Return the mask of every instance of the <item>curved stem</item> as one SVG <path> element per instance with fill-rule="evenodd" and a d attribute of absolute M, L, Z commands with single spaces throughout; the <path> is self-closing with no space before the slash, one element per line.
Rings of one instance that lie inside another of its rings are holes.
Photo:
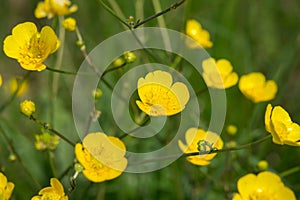
<path fill-rule="evenodd" d="M 53 133 L 58 136 L 72 146 L 75 147 L 75 143 L 74 143 L 67 138 L 63 135 L 54 129 L 50 127 L 50 125 L 48 123 L 42 122 L 37 119 L 32 115 L 30 117 L 31 121 L 32 120 L 36 123 L 40 125 L 45 129 Z"/>
<path fill-rule="evenodd" d="M 61 25 L 61 24 L 64 19 L 64 17 L 63 16 L 59 16 L 58 25 L 59 29 L 59 33 L 60 47 L 58 50 L 58 54 L 57 59 L 55 65 L 55 70 L 60 70 L 62 63 L 64 50 L 65 36 L 65 30 Z M 55 106 L 55 102 L 57 94 L 59 79 L 59 74 L 54 74 L 53 76 L 51 92 L 51 109 L 50 120 L 53 125 L 54 123 L 54 118 Z"/>
<path fill-rule="evenodd" d="M 281 176 L 279 177 L 284 177 L 288 176 L 297 172 L 300 172 L 300 166 L 295 166 L 297 167 L 294 167 L 283 172 L 279 174 Z"/>
<path fill-rule="evenodd" d="M 0 131 L 4 137 L 7 142 L 9 146 L 9 151 L 10 149 L 11 153 L 15 155 L 17 160 L 20 164 L 24 171 L 32 180 L 37 188 L 40 188 L 41 186 L 31 173 L 28 169 L 24 164 L 20 156 L 17 152 L 15 147 L 14 146 L 13 141 L 9 138 L 7 134 L 4 130 L 0 124 Z"/>
<path fill-rule="evenodd" d="M 194 152 L 185 154 L 182 156 L 186 157 L 190 156 L 203 155 L 216 153 L 227 152 L 239 150 L 247 148 L 252 146 L 263 142 L 270 138 L 271 138 L 271 134 L 268 135 L 260 139 L 253 142 L 252 142 L 242 145 L 235 147 L 219 149 L 213 149 L 209 151 Z"/>
<path fill-rule="evenodd" d="M 46 69 L 52 72 L 61 73 L 62 74 L 73 75 L 77 75 L 77 73 L 75 72 L 70 72 L 61 70 L 48 67 L 46 67 Z"/>
<path fill-rule="evenodd" d="M 132 27 L 135 29 L 151 20 L 160 16 L 170 11 L 175 9 L 184 3 L 187 0 L 181 0 L 181 1 L 176 3 L 172 5 L 168 8 L 157 13 L 141 21 L 140 21 L 135 25 Z"/>
<path fill-rule="evenodd" d="M 209 151 L 194 152 L 190 153 L 182 154 L 183 153 L 178 154 L 174 154 L 163 156 L 157 158 L 151 159 L 146 160 L 132 163 L 131 165 L 145 164 L 146 163 L 155 162 L 157 161 L 179 157 L 197 156 L 201 155 L 205 155 L 209 154 L 227 152 L 234 151 L 244 149 L 263 142 L 270 138 L 271 136 L 271 134 L 268 135 L 258 140 L 242 145 L 236 147 L 220 149 L 213 149 Z"/>
<path fill-rule="evenodd" d="M 115 13 L 112 9 L 105 4 L 102 0 L 98 0 L 99 4 L 106 10 L 116 18 L 123 24 L 130 29 L 131 28 L 129 24 Z"/>
<path fill-rule="evenodd" d="M 47 152 L 48 154 L 50 166 L 54 177 L 57 177 L 57 170 L 55 165 L 54 156 L 53 152 L 52 152 L 48 150 Z"/>

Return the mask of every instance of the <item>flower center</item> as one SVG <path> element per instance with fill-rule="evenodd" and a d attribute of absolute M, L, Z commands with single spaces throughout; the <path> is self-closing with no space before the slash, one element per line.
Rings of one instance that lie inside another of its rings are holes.
<path fill-rule="evenodd" d="M 19 62 L 26 64 L 31 64 L 42 63 L 45 57 L 46 58 L 47 56 L 47 49 L 49 48 L 46 48 L 44 43 L 40 41 L 40 34 L 38 33 L 34 35 L 33 35 L 29 42 L 20 49 L 20 55 Z"/>
<path fill-rule="evenodd" d="M 259 188 L 251 194 L 249 198 L 251 200 L 276 200 L 274 196 L 274 193 L 273 195 L 271 191 L 271 193 L 268 191 L 264 190 L 260 188 Z"/>

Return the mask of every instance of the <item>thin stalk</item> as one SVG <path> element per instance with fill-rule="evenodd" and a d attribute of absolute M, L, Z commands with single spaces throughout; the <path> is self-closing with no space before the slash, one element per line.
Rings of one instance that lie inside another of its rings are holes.
<path fill-rule="evenodd" d="M 116 1 L 114 0 L 109 0 L 109 3 L 116 14 L 118 16 L 122 19 L 122 18 L 125 19 L 126 19 L 126 18 L 120 7 Z M 127 26 L 123 24 L 122 24 L 125 29 L 127 28 Z"/>
<path fill-rule="evenodd" d="M 185 2 L 187 0 L 183 0 L 181 1 L 176 3 L 172 5 L 168 8 L 157 13 L 143 20 L 138 22 L 138 23 L 133 26 L 134 30 L 135 29 L 151 20 L 156 18 L 170 11 L 174 10 Z"/>
<path fill-rule="evenodd" d="M 170 40 L 168 33 L 164 32 L 162 32 L 163 41 L 166 49 L 171 49 L 171 45 Z M 163 15 L 162 15 L 158 17 L 157 18 L 157 19 L 159 27 L 164 28 L 166 28 L 166 25 L 165 20 Z M 159 12 L 161 9 L 160 0 L 152 0 L 152 1 L 154 8 L 155 12 Z"/>
<path fill-rule="evenodd" d="M 163 156 L 157 158 L 145 160 L 144 161 L 136 162 L 130 165 L 138 165 L 153 162 L 179 157 L 197 156 L 201 155 L 205 155 L 210 154 L 227 152 L 240 150 L 243 149 L 248 148 L 254 145 L 261 143 L 265 141 L 271 137 L 270 133 L 269 135 L 266 136 L 260 139 L 253 142 L 242 145 L 235 147 L 220 149 L 213 149 L 209 151 L 194 152 L 190 153 L 182 154 L 175 154 Z"/>
<path fill-rule="evenodd" d="M 129 24 L 119 16 L 108 6 L 101 0 L 98 0 L 99 4 L 107 11 L 111 14 L 124 25 L 128 28 L 130 29 L 131 28 Z"/>
<path fill-rule="evenodd" d="M 294 167 L 283 172 L 279 174 L 281 178 L 282 177 L 285 177 L 295 173 L 300 172 L 300 166 L 295 166 L 297 167 Z"/>
<path fill-rule="evenodd" d="M 61 25 L 61 24 L 64 19 L 64 17 L 63 16 L 59 16 L 58 21 L 59 32 L 60 48 L 58 49 L 57 58 L 55 65 L 55 69 L 58 70 L 60 70 L 62 63 L 64 50 L 65 36 L 65 30 Z M 52 124 L 54 124 L 54 120 L 55 104 L 58 89 L 59 79 L 59 74 L 54 74 L 53 77 L 51 92 L 51 107 L 50 120 Z"/>
<path fill-rule="evenodd" d="M 74 164 L 72 161 L 72 164 L 68 166 L 68 168 L 64 171 L 63 172 L 58 178 L 59 180 L 63 179 L 73 168 Z"/>
<path fill-rule="evenodd" d="M 30 177 L 37 188 L 40 188 L 41 186 L 38 182 L 30 172 L 23 162 L 20 156 L 17 152 L 15 147 L 14 146 L 13 142 L 8 136 L 0 124 L 0 131 L 4 137 L 4 138 L 8 144 L 9 145 L 9 149 L 11 152 L 12 153 L 16 156 L 16 159 L 20 164 L 26 174 Z"/>
<path fill-rule="evenodd" d="M 102 77 L 106 75 L 108 73 L 116 70 L 122 68 L 126 66 L 128 64 L 125 62 L 121 65 L 116 67 L 110 68 L 104 71 L 102 75 Z"/>
<path fill-rule="evenodd" d="M 47 152 L 48 154 L 50 166 L 54 177 L 57 177 L 57 171 L 55 163 L 54 156 L 53 151 L 52 153 L 49 149 Z"/>
<path fill-rule="evenodd" d="M 45 129 L 53 133 L 58 136 L 72 146 L 75 147 L 75 143 L 74 143 L 67 138 L 62 134 L 55 130 L 56 129 L 51 128 L 49 124 L 44 122 L 40 121 L 37 119 L 32 115 L 30 117 L 31 121 L 32 120 L 36 123 L 40 125 Z"/>

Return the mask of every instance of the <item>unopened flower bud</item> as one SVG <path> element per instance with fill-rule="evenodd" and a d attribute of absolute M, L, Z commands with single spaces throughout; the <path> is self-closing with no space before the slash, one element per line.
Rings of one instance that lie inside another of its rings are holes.
<path fill-rule="evenodd" d="M 35 110 L 35 106 L 34 102 L 33 102 L 29 100 L 24 100 L 20 105 L 20 109 L 21 113 L 23 113 L 25 115 L 29 117 L 34 113 L 36 109 Z"/>
<path fill-rule="evenodd" d="M 264 171 L 268 169 L 268 162 L 266 160 L 262 160 L 258 162 L 257 167 L 260 171 Z"/>
<path fill-rule="evenodd" d="M 68 31 L 74 31 L 76 28 L 76 20 L 74 18 L 70 17 L 68 18 L 67 18 L 62 22 L 62 26 Z"/>
<path fill-rule="evenodd" d="M 128 51 L 123 54 L 124 58 L 127 63 L 133 63 L 136 59 L 136 55 L 132 52 Z"/>

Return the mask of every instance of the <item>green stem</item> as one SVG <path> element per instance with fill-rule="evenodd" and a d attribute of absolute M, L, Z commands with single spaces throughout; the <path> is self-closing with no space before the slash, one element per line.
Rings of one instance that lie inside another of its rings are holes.
<path fill-rule="evenodd" d="M 125 61 L 122 65 L 108 69 L 103 72 L 102 77 L 106 75 L 108 73 L 116 70 L 121 68 L 125 67 L 127 63 Z"/>
<path fill-rule="evenodd" d="M 196 92 L 196 96 L 197 96 L 209 90 L 207 89 L 209 88 L 203 88 L 205 89 L 201 89 Z"/>
<path fill-rule="evenodd" d="M 140 121 L 143 121 L 140 126 L 137 127 L 131 130 L 127 133 L 123 134 L 124 135 L 119 136 L 119 139 L 122 139 L 129 135 L 131 133 L 132 133 L 141 128 L 141 126 L 144 126 L 149 120 L 150 122 L 150 117 L 148 115 L 144 115 L 143 118 L 144 119 Z"/>
<path fill-rule="evenodd" d="M 294 167 L 285 171 L 281 173 L 280 172 L 280 177 L 285 177 L 295 173 L 300 172 L 300 166 L 295 166 L 297 167 Z"/>
<path fill-rule="evenodd" d="M 50 125 L 48 123 L 42 122 L 37 119 L 32 115 L 30 117 L 31 121 L 32 120 L 36 123 L 40 125 L 45 129 L 53 133 L 58 136 L 72 146 L 75 147 L 75 143 L 74 143 L 67 138 L 63 135 L 54 129 L 50 127 Z"/>
<path fill-rule="evenodd" d="M 126 18 L 120 7 L 116 1 L 114 0 L 109 0 L 109 4 L 110 4 L 113 10 L 116 14 L 118 16 L 122 19 L 122 18 L 125 19 L 126 19 Z M 123 25 L 126 30 L 127 26 L 123 24 Z"/>
<path fill-rule="evenodd" d="M 60 70 L 62 63 L 64 50 L 65 36 L 65 29 L 61 26 L 62 20 L 63 22 L 64 18 L 63 16 L 59 16 L 58 25 L 59 29 L 59 33 L 60 47 L 57 54 L 58 54 L 57 59 L 55 65 L 55 70 Z M 55 102 L 57 94 L 59 81 L 59 74 L 54 74 L 53 77 L 52 87 L 51 94 L 51 109 L 50 120 L 53 125 L 54 123 L 54 118 L 55 106 Z"/>
<path fill-rule="evenodd" d="M 165 48 L 170 49 L 171 49 L 170 39 L 168 33 L 164 32 L 162 32 L 163 41 L 164 41 Z M 157 11 L 161 10 L 160 0 L 152 0 L 152 1 L 154 8 L 155 12 L 159 12 Z M 157 17 L 157 22 L 158 20 L 159 27 L 164 28 L 166 27 L 166 22 L 165 24 L 164 16 L 162 15 L 159 17 Z"/>
<path fill-rule="evenodd" d="M 58 178 L 59 180 L 63 179 L 73 168 L 74 164 L 72 161 L 72 164 L 68 166 L 68 167 Z"/>
<path fill-rule="evenodd" d="M 135 15 L 137 19 L 141 19 L 144 18 L 144 0 L 138 0 L 137 2 L 136 0 L 135 9 Z"/>
<path fill-rule="evenodd" d="M 17 85 L 17 89 L 16 90 L 12 95 L 10 99 L 9 99 L 4 103 L 3 104 L 0 108 L 0 113 L 4 111 L 7 106 L 8 108 L 8 105 L 12 103 L 17 96 L 18 93 L 21 88 L 21 87 L 24 82 L 25 81 L 26 81 L 31 73 L 31 71 L 28 71 L 25 75 L 21 80 L 21 82 Z"/>
<path fill-rule="evenodd" d="M 155 19 L 155 18 L 160 16 L 172 10 L 174 10 L 185 2 L 187 0 L 183 0 L 181 1 L 176 3 L 172 5 L 168 8 L 157 13 L 143 20 L 138 22 L 138 23 L 133 26 L 134 30 L 135 29 L 153 19 Z"/>
<path fill-rule="evenodd" d="M 265 141 L 271 137 L 271 134 L 268 135 L 260 139 L 253 142 L 242 145 L 236 147 L 220 149 L 212 149 L 208 151 L 195 152 L 183 154 L 175 154 L 169 155 L 147 160 L 136 162 L 130 165 L 136 165 L 148 163 L 168 159 L 179 157 L 183 157 L 194 156 L 204 155 L 216 153 L 221 153 L 226 152 L 235 151 L 251 147 L 252 146 L 261 143 Z"/>
<path fill-rule="evenodd" d="M 105 4 L 102 0 L 98 0 L 99 4 L 106 10 L 111 14 L 123 24 L 128 28 L 130 29 L 131 28 L 129 24 L 115 13 L 112 9 Z"/>
<path fill-rule="evenodd" d="M 30 177 L 37 188 L 40 188 L 41 186 L 38 182 L 30 172 L 26 166 L 24 164 L 20 156 L 17 152 L 14 146 L 13 142 L 8 136 L 0 124 L 0 131 L 4 137 L 7 142 L 9 146 L 9 148 L 11 152 L 11 153 L 15 155 L 17 160 L 20 164 L 26 174 Z"/>
<path fill-rule="evenodd" d="M 73 75 L 77 75 L 77 73 L 75 72 L 70 72 L 61 70 L 48 67 L 46 69 L 52 72 L 61 73 L 62 74 Z"/>
<path fill-rule="evenodd" d="M 253 142 L 252 142 L 242 145 L 235 147 L 219 149 L 213 149 L 209 151 L 196 152 L 188 153 L 183 155 L 184 157 L 200 155 L 203 155 L 217 153 L 226 152 L 235 151 L 251 147 L 252 146 L 263 142 L 270 138 L 271 138 L 271 134 L 268 134 L 268 135 L 260 139 Z"/>
<path fill-rule="evenodd" d="M 48 154 L 50 166 L 54 177 L 57 177 L 57 171 L 54 159 L 54 155 L 53 152 L 52 152 L 48 150 Z"/>

